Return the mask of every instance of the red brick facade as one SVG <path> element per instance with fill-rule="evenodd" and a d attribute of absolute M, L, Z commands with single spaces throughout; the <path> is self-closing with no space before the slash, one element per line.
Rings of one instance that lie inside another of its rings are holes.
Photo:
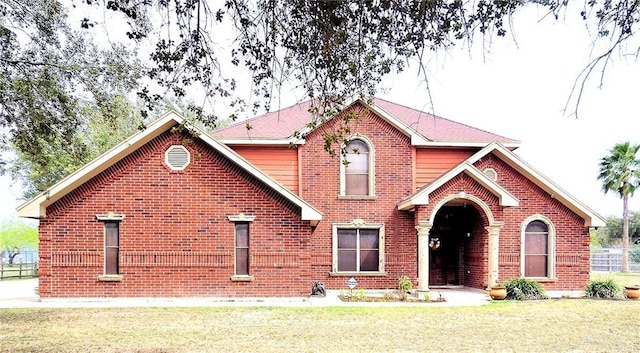
<path fill-rule="evenodd" d="M 365 138 L 371 143 L 375 177 L 375 195 L 357 198 L 340 196 L 340 157 L 331 157 L 324 149 L 323 130 L 334 129 L 340 120 L 336 118 L 305 136 L 305 144 L 298 145 L 300 197 L 322 213 L 322 220 L 315 226 L 302 220 L 299 206 L 202 140 L 167 130 L 46 208 L 46 217 L 40 221 L 40 293 L 42 297 L 203 297 L 294 296 L 309 295 L 313 280 L 322 280 L 329 289 L 344 289 L 348 278 L 355 276 L 361 289 L 395 289 L 399 276 L 407 275 L 419 286 L 419 248 L 417 227 L 427 223 L 432 225 L 430 237 L 440 240 L 443 246 L 430 251 L 430 277 L 432 281 L 481 288 L 486 287 L 489 274 L 489 225 L 499 225 L 499 280 L 521 277 L 523 228 L 532 217 L 540 217 L 552 223 L 553 277 L 540 281 L 548 290 L 579 290 L 587 283 L 589 271 L 589 234 L 583 218 L 508 163 L 491 153 L 475 161 L 473 166 L 480 171 L 491 168 L 497 173 L 496 183 L 518 200 L 518 206 L 503 206 L 497 194 L 464 172 L 453 176 L 429 195 L 429 203 L 400 211 L 398 203 L 415 193 L 416 148 L 409 137 L 375 112 L 365 110 L 360 118 L 350 123 L 351 134 Z M 335 273 L 334 225 L 353 222 L 384 225 L 384 248 L 380 259 L 385 270 L 377 273 Z M 119 223 L 119 275 L 115 281 L 105 280 L 105 247 L 104 222 L 95 216 L 110 213 L 125 216 Z M 235 278 L 234 221 L 228 218 L 241 215 L 250 217 L 249 277 Z M 183 145 L 190 153 L 190 164 L 182 171 L 171 170 L 165 163 L 165 152 L 171 145 Z"/>
<path fill-rule="evenodd" d="M 417 240 L 412 215 L 408 212 L 398 211 L 397 202 L 404 197 L 412 193 L 412 150 L 409 139 L 387 122 L 372 113 L 364 112 L 365 116 L 351 122 L 350 126 L 353 133 L 368 139 L 373 145 L 375 157 L 375 199 L 352 199 L 339 197 L 339 174 L 341 157 L 332 157 L 323 149 L 324 143 L 322 135 L 324 129 L 332 130 L 340 120 L 335 119 L 307 136 L 305 145 L 301 147 L 301 172 L 303 183 L 301 196 L 313 205 L 320 208 L 324 219 L 315 230 L 311 242 L 313 250 L 312 265 L 314 279 L 322 280 L 330 288 L 346 288 L 345 283 L 353 274 L 329 276 L 332 271 L 332 223 L 348 223 L 358 218 L 370 223 L 383 223 L 385 227 L 385 276 L 373 275 L 355 276 L 361 289 L 397 288 L 398 277 L 405 275 L 415 279 L 417 275 Z M 335 152 L 339 156 L 338 145 Z"/>
<path fill-rule="evenodd" d="M 204 297 L 227 296 L 297 296 L 308 293 L 311 279 L 310 252 L 311 226 L 300 220 L 299 211 L 287 201 L 276 195 L 259 181 L 249 176 L 218 153 L 198 140 L 185 144 L 185 135 L 167 132 L 49 207 L 47 217 L 40 222 L 40 296 L 45 297 L 170 297 L 195 296 Z M 120 282 L 98 281 L 104 270 L 104 225 L 95 216 L 111 211 L 126 216 L 120 223 Z M 234 223 L 227 218 L 241 213 L 256 217 L 250 224 L 251 274 L 257 280 L 246 282 L 229 280 L 234 274 Z M 164 154 L 168 146 L 183 143 L 194 157 L 185 171 L 172 171 L 164 163 Z"/>

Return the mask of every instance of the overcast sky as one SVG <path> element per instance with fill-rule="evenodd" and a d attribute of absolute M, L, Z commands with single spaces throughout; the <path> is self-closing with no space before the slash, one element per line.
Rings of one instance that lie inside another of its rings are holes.
<path fill-rule="evenodd" d="M 603 87 L 599 88 L 600 71 L 595 72 L 587 84 L 580 104 L 577 118 L 563 111 L 575 80 L 593 55 L 589 37 L 575 10 L 564 21 L 556 22 L 548 20 L 537 23 L 542 13 L 527 10 L 514 18 L 515 41 L 511 37 L 495 39 L 488 53 L 483 55 L 482 44 L 477 40 L 471 54 L 466 48 L 460 47 L 433 55 L 428 67 L 430 99 L 423 79 L 416 75 L 416 65 L 411 65 L 405 74 L 397 75 L 383 82 L 384 92 L 378 93 L 379 97 L 522 141 L 522 146 L 515 152 L 536 169 L 588 206 L 604 216 L 621 216 L 622 203 L 614 194 L 604 195 L 597 177 L 599 159 L 607 155 L 613 144 L 626 141 L 640 144 L 639 100 L 637 85 L 640 80 L 640 64 L 633 58 L 623 59 L 617 53 L 605 72 Z M 16 217 L 15 209 L 19 204 L 20 189 L 11 185 L 10 179 L 4 175 L 0 180 L 0 219 Z M 631 210 L 640 210 L 640 191 L 630 202 Z M 282 98 L 283 107 L 301 97 L 299 93 L 295 99 L 290 96 Z"/>
<path fill-rule="evenodd" d="M 599 161 L 617 143 L 627 141 L 640 144 L 640 123 L 638 85 L 640 81 L 640 63 L 633 58 L 622 59 L 617 53 L 605 72 L 604 84 L 600 89 L 600 71 L 594 72 L 587 84 L 579 106 L 578 117 L 570 115 L 574 107 L 567 113 L 562 113 L 575 80 L 592 57 L 590 39 L 578 14 L 561 22 L 545 21 L 537 22 L 541 15 L 533 11 L 526 11 L 514 19 L 516 43 L 510 38 L 494 39 L 491 52 L 483 56 L 479 49 L 470 57 L 467 50 L 460 48 L 435 56 L 429 70 L 429 81 L 434 111 L 437 115 L 519 140 L 523 143 L 516 153 L 533 167 L 601 215 L 622 217 L 622 201 L 612 193 L 605 196 L 597 179 Z M 427 111 L 431 109 L 424 84 L 412 75 L 405 74 L 387 82 L 391 90 L 380 96 L 392 101 Z M 630 202 L 630 210 L 640 210 L 640 190 Z"/>

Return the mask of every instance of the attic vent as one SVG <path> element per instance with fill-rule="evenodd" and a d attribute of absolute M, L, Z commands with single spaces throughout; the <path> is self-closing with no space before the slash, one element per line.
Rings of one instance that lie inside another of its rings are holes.
<path fill-rule="evenodd" d="M 180 145 L 174 145 L 167 150 L 165 154 L 165 163 L 173 170 L 183 170 L 187 167 L 190 162 L 190 154 L 188 150 L 184 147 Z"/>
<path fill-rule="evenodd" d="M 494 169 L 490 168 L 486 168 L 483 172 L 486 177 L 494 181 L 498 180 L 497 179 L 497 173 Z"/>

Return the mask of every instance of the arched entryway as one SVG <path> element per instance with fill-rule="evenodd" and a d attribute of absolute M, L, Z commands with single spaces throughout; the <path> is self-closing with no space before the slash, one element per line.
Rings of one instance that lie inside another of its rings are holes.
<path fill-rule="evenodd" d="M 471 286 L 477 282 L 469 276 L 476 274 L 478 270 L 476 262 L 478 258 L 478 251 L 486 250 L 486 236 L 483 236 L 484 230 L 482 226 L 482 219 L 478 211 L 470 203 L 453 200 L 442 207 L 437 211 L 434 222 L 429 235 L 429 282 L 431 287 L 442 286 L 454 286 L 458 285 Z"/>
<path fill-rule="evenodd" d="M 444 198 L 431 211 L 429 220 L 419 221 L 417 226 L 418 236 L 418 290 L 427 290 L 431 287 L 448 286 L 465 286 L 477 288 L 481 288 L 498 280 L 498 251 L 499 231 L 504 223 L 495 221 L 492 212 L 485 202 L 478 198 L 464 193 L 460 193 Z"/>

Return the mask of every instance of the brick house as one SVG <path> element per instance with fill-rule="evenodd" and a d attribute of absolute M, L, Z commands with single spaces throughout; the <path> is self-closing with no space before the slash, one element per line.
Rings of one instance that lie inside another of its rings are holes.
<path fill-rule="evenodd" d="M 351 122 L 346 156 L 331 157 L 324 149 L 323 131 L 338 129 L 342 119 L 334 118 L 316 128 L 310 126 L 309 102 L 266 114 L 209 134 L 195 127 L 177 128 L 186 121 L 171 112 L 17 209 L 20 216 L 40 219 L 40 293 L 42 297 L 307 296 L 314 280 L 322 280 L 329 289 L 346 288 L 345 281 L 354 276 L 363 289 L 395 289 L 399 276 L 408 275 L 420 291 L 439 286 L 464 286 L 480 288 L 508 278 L 525 277 L 539 281 L 548 290 L 581 290 L 589 279 L 589 227 L 604 226 L 605 220 L 513 154 L 520 142 L 379 99 L 368 102 L 356 98 L 340 113 L 355 112 L 359 117 Z"/>

